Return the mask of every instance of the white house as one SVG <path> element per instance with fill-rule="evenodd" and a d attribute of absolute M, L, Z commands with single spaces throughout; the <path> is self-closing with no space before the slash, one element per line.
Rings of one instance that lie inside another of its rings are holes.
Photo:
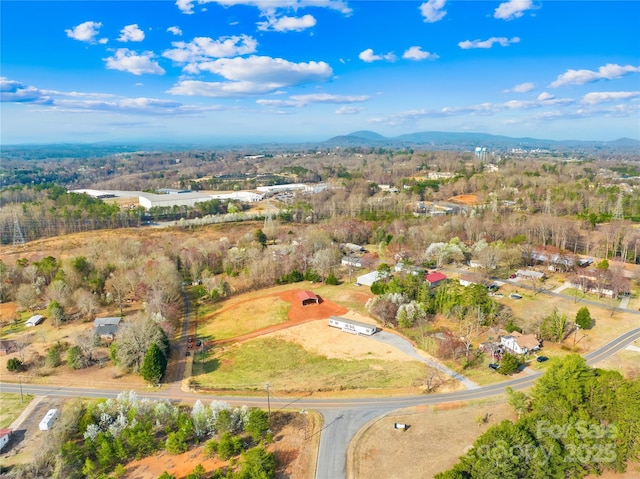
<path fill-rule="evenodd" d="M 504 347 L 513 352 L 519 354 L 525 354 L 531 351 L 539 350 L 540 346 L 540 341 L 532 334 L 524 335 L 515 331 L 507 336 L 503 336 L 500 338 L 500 342 Z"/>
<path fill-rule="evenodd" d="M 534 279 L 541 280 L 545 277 L 544 273 L 532 270 L 519 270 L 515 273 L 518 278 L 529 279 Z"/>
<path fill-rule="evenodd" d="M 25 324 L 25 327 L 33 327 L 39 324 L 44 320 L 44 316 L 40 315 L 34 315 L 28 319 Z"/>
<path fill-rule="evenodd" d="M 43 431 L 51 429 L 55 420 L 57 419 L 58 415 L 58 409 L 50 409 L 43 418 L 39 424 L 39 429 Z"/>
<path fill-rule="evenodd" d="M 346 266 L 359 268 L 363 267 L 361 257 L 351 256 L 346 256 L 341 259 L 341 265 Z"/>
<path fill-rule="evenodd" d="M 354 334 L 361 334 L 371 336 L 377 331 L 377 327 L 373 325 L 336 316 L 331 316 L 329 320 L 329 326 L 339 328 L 344 332 L 348 332 Z"/>

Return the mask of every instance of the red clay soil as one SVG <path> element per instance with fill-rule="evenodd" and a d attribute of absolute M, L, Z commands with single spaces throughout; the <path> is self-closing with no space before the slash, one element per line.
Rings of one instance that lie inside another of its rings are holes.
<path fill-rule="evenodd" d="M 289 320 L 285 322 L 259 329 L 250 333 L 235 337 L 211 342 L 214 345 L 227 344 L 233 342 L 241 342 L 273 332 L 291 327 L 300 324 L 315 320 L 328 318 L 335 315 L 341 315 L 347 313 L 347 309 L 319 296 L 320 300 L 318 304 L 314 303 L 303 306 L 297 296 L 301 289 L 296 289 L 273 294 L 284 301 L 291 303 L 291 307 L 288 312 Z"/>

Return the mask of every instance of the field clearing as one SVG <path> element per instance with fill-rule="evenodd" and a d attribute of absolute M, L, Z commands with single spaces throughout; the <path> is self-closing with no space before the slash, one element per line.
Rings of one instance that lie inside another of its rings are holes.
<path fill-rule="evenodd" d="M 354 389 L 385 388 L 409 388 L 417 386 L 417 381 L 425 375 L 426 367 L 417 361 L 384 360 L 376 359 L 345 360 L 327 357 L 307 351 L 302 346 L 277 338 L 265 337 L 251 340 L 241 344 L 232 346 L 205 360 L 203 366 L 195 362 L 193 378 L 202 388 L 239 390 L 244 389 L 262 389 L 266 381 L 273 389 L 287 392 L 296 391 L 303 392 Z"/>
<path fill-rule="evenodd" d="M 204 325 L 199 328 L 199 334 L 208 340 L 221 340 L 243 335 L 256 330 L 288 321 L 288 314 L 291 304 L 284 301 L 276 296 L 269 296 L 242 301 L 236 305 L 229 304 L 211 314 L 197 318 Z"/>
<path fill-rule="evenodd" d="M 8 393 L 0 393 L 0 428 L 6 428 L 10 426 L 13 421 L 17 418 L 28 405 L 34 397 L 33 395 L 23 394 L 23 402 L 21 399 L 20 394 Z"/>
<path fill-rule="evenodd" d="M 487 429 L 505 419 L 515 420 L 515 415 L 511 407 L 504 403 L 484 402 L 471 404 L 453 403 L 434 406 L 422 406 L 396 411 L 373 421 L 366 426 L 356 435 L 349 448 L 347 460 L 347 479 L 362 479 L 376 477 L 399 479 L 428 478 L 453 466 L 465 452 L 465 448 L 473 443 Z M 487 422 L 479 427 L 476 422 L 476 416 L 490 415 Z M 411 426 L 405 431 L 393 429 L 394 422 L 407 424 Z"/>

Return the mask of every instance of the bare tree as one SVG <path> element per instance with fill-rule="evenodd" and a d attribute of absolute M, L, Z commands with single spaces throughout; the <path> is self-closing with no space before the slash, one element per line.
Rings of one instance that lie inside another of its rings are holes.
<path fill-rule="evenodd" d="M 424 383 L 426 393 L 430 393 L 446 382 L 447 378 L 439 369 L 433 367 L 427 366 L 427 372 L 424 378 Z"/>
<path fill-rule="evenodd" d="M 81 315 L 83 315 L 86 320 L 93 320 L 97 309 L 98 305 L 95 295 L 88 291 L 83 289 L 79 289 L 74 294 L 76 306 L 78 309 Z"/>
<path fill-rule="evenodd" d="M 46 287 L 45 296 L 48 301 L 55 301 L 64 306 L 68 305 L 69 300 L 71 292 L 68 286 L 65 281 L 61 280 L 54 280 Z"/>
<path fill-rule="evenodd" d="M 23 284 L 18 287 L 16 294 L 16 300 L 20 306 L 27 310 L 32 311 L 37 307 L 39 300 L 39 295 L 35 287 L 31 284 Z"/>

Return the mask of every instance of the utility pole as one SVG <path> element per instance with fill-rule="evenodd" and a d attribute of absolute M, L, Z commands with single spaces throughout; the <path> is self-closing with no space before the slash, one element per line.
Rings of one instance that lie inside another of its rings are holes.
<path fill-rule="evenodd" d="M 268 415 L 269 425 L 271 425 L 271 418 L 270 399 L 270 393 L 269 389 L 270 385 L 268 381 L 265 385 L 266 393 L 267 391 L 268 409 Z"/>
<path fill-rule="evenodd" d="M 22 382 L 22 375 L 19 376 L 19 381 L 20 393 L 21 403 L 25 402 L 24 401 L 23 397 Z"/>

